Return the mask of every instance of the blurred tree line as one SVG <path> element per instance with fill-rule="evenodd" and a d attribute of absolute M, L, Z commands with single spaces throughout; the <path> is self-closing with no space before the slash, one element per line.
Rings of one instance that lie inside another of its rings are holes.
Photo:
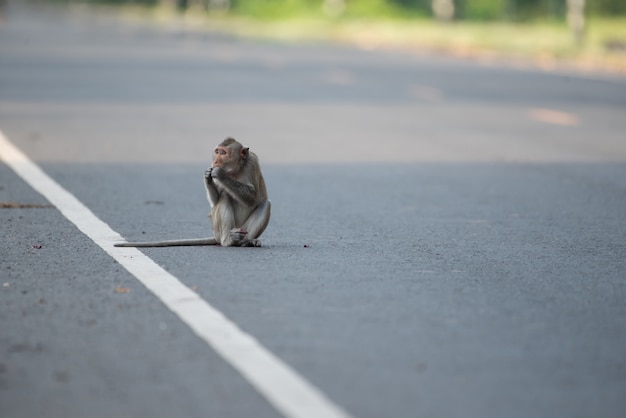
<path fill-rule="evenodd" d="M 245 15 L 274 16 L 286 16 L 324 11 L 329 15 L 337 17 L 342 16 L 376 17 L 381 16 L 435 16 L 440 18 L 489 21 L 494 20 L 526 21 L 540 19 L 565 19 L 571 7 L 583 7 L 586 14 L 603 16 L 626 15 L 626 0 L 108 0 L 116 2 L 158 4 L 167 3 L 181 9 L 198 8 L 209 10 L 226 10 Z"/>

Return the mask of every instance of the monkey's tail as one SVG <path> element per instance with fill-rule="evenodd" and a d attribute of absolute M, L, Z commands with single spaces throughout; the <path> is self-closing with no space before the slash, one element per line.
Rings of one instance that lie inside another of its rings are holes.
<path fill-rule="evenodd" d="M 148 242 L 133 242 L 117 243 L 113 245 L 116 247 L 158 247 L 181 246 L 192 246 L 215 245 L 219 244 L 215 238 L 212 237 L 210 238 L 185 239 L 179 240 L 171 240 Z"/>

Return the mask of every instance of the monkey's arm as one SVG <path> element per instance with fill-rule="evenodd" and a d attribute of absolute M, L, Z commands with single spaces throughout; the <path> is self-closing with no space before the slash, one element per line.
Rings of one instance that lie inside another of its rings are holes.
<path fill-rule="evenodd" d="M 222 170 L 218 168 L 213 168 L 211 175 L 214 181 L 218 181 L 225 191 L 233 198 L 241 203 L 252 207 L 256 202 L 256 191 L 254 186 L 237 181 L 230 177 Z"/>
<path fill-rule="evenodd" d="M 205 171 L 205 176 L 204 180 L 205 184 L 205 188 L 207 192 L 207 196 L 211 207 L 215 206 L 219 200 L 220 193 L 213 181 L 212 172 L 213 168 L 210 168 Z"/>

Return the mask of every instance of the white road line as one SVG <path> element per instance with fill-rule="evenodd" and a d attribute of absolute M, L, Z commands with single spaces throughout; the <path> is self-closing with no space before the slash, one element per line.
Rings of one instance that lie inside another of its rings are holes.
<path fill-rule="evenodd" d="M 266 349 L 253 337 L 245 333 L 235 324 L 177 279 L 135 248 L 117 248 L 112 245 L 124 239 L 97 217 L 75 197 L 52 179 L 8 140 L 0 130 L 0 158 L 27 183 L 46 198 L 71 222 L 125 268 L 153 293 L 202 339 L 206 342 L 243 376 L 277 410 L 286 418 L 347 418 L 349 415 L 287 365 Z"/>

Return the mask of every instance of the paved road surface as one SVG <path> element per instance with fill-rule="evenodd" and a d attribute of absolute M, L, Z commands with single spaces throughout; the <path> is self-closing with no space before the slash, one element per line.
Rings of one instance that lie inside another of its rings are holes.
<path fill-rule="evenodd" d="M 261 158 L 274 212 L 261 249 L 201 248 L 146 249 L 144 253 L 227 317 L 353 417 L 624 417 L 626 410 L 626 80 L 596 74 L 554 73 L 395 52 L 375 52 L 323 45 L 291 45 L 235 39 L 214 33 L 189 31 L 181 23 L 160 28 L 127 23 L 82 11 L 28 9 L 11 2 L 0 25 L 0 131 L 50 176 L 127 240 L 208 236 L 209 231 L 202 176 L 214 145 L 229 134 L 248 144 Z M 280 412 L 249 382 L 137 280 L 5 164 L 0 161 L 0 202 L 42 206 L 0 209 L 0 415 L 4 417 L 277 417 Z"/>

